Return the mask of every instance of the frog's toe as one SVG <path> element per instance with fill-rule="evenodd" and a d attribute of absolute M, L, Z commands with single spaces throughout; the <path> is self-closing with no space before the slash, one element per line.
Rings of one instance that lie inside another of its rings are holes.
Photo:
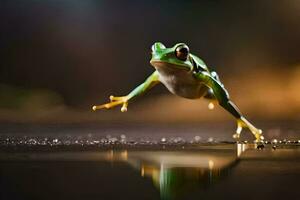
<path fill-rule="evenodd" d="M 255 141 L 256 143 L 260 143 L 264 141 L 264 135 L 263 137 L 262 132 L 258 133 L 256 133 L 255 136 L 256 140 Z M 260 131 L 261 131 L 261 130 L 260 129 Z"/>
<path fill-rule="evenodd" d="M 109 97 L 110 101 L 124 101 L 124 102 L 128 100 L 127 96 L 119 96 L 117 97 L 112 95 Z"/>
<path fill-rule="evenodd" d="M 128 104 L 127 100 L 126 102 L 124 102 L 121 108 L 121 112 L 126 112 L 127 110 Z"/>
<path fill-rule="evenodd" d="M 262 134 L 262 130 L 260 129 L 254 129 L 256 130 L 251 130 L 254 135 L 256 139 L 255 141 L 256 143 L 260 143 L 264 141 L 264 136 Z"/>
<path fill-rule="evenodd" d="M 238 119 L 237 124 L 236 134 L 239 135 L 241 134 L 243 127 L 245 127 L 245 125 L 243 121 L 239 120 Z"/>
<path fill-rule="evenodd" d="M 236 140 L 239 140 L 240 136 L 241 133 L 244 126 L 243 122 L 239 120 L 237 122 L 237 127 L 235 135 L 234 133 L 232 137 Z"/>
<path fill-rule="evenodd" d="M 121 103 L 118 102 L 110 102 L 112 103 L 108 103 L 100 105 L 95 105 L 91 108 L 95 111 L 101 109 L 109 109 L 118 105 L 119 104 Z"/>
<path fill-rule="evenodd" d="M 238 133 L 233 134 L 232 136 L 235 140 L 239 140 L 240 136 L 240 134 Z"/>

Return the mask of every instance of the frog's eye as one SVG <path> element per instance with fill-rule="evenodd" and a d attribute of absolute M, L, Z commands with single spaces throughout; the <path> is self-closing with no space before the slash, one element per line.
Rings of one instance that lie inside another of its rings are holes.
<path fill-rule="evenodd" d="M 175 54 L 178 59 L 184 61 L 186 61 L 188 57 L 189 53 L 189 49 L 187 45 L 183 44 L 183 45 L 178 46 L 175 51 Z"/>

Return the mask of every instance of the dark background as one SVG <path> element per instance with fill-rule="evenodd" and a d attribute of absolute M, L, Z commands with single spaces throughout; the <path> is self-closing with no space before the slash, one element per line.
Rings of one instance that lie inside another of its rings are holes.
<path fill-rule="evenodd" d="M 140 177 L 140 173 L 125 163 L 85 161 L 71 162 L 68 154 L 53 153 L 37 162 L 33 159 L 42 151 L 56 152 L 61 144 L 72 153 L 72 144 L 81 143 L 81 151 L 87 151 L 93 140 L 110 140 L 126 136 L 128 148 L 137 142 L 170 140 L 178 137 L 188 142 L 201 135 L 201 142 L 231 141 L 236 125 L 232 117 L 217 105 L 215 111 L 209 111 L 205 100 L 192 101 L 170 95 L 162 85 L 156 87 L 148 94 L 129 104 L 129 112 L 120 114 L 119 108 L 108 111 L 91 112 L 91 105 L 106 102 L 109 95 L 124 95 L 144 80 L 153 70 L 149 63 L 151 45 L 158 40 L 168 47 L 180 42 L 187 42 L 192 52 L 204 60 L 208 66 L 217 71 L 233 99 L 249 121 L 262 130 L 267 140 L 277 139 L 289 143 L 274 151 L 270 146 L 261 151 L 250 151 L 228 175 L 225 180 L 221 180 L 210 189 L 198 187 L 193 191 L 188 191 L 185 199 L 199 197 L 206 199 L 228 198 L 235 199 L 274 199 L 282 197 L 289 199 L 299 197 L 299 154 L 297 148 L 293 149 L 289 141 L 299 141 L 300 129 L 300 0 L 284 0 L 219 1 L 215 0 L 199 1 L 133 1 L 69 0 L 0 0 L 0 141 L 2 150 L 0 157 L 0 199 L 75 199 L 79 198 L 92 199 L 127 199 L 159 198 L 159 191 L 152 184 L 154 180 Z M 168 178 L 172 173 L 165 173 L 168 184 L 178 184 L 183 190 L 193 179 L 179 177 L 189 175 L 192 168 L 188 167 L 186 172 L 173 174 L 175 182 Z M 184 146 L 176 142 L 178 149 L 168 155 L 177 162 L 176 152 L 182 154 Z M 213 145 L 209 149 L 222 157 L 223 149 Z M 241 139 L 253 140 L 253 135 L 246 130 Z M 39 151 L 36 155 L 31 153 L 26 154 L 22 147 Z M 97 149 L 105 143 L 93 143 Z M 199 152 L 206 152 L 199 143 Z M 44 147 L 39 141 L 48 141 Z M 159 154 L 159 159 L 168 159 Z M 19 146 L 21 153 L 16 155 Z M 193 152 L 186 148 L 188 154 Z M 187 181 L 185 186 L 181 180 Z M 67 160 L 59 161 L 60 157 Z M 142 158 L 147 160 L 147 154 Z"/>
<path fill-rule="evenodd" d="M 237 103 L 251 116 L 260 118 L 269 117 L 298 119 L 300 103 L 299 87 L 300 71 L 299 65 L 300 61 L 300 2 L 296 0 L 282 1 L 267 0 L 241 1 L 148 1 L 52 0 L 0 0 L 0 93 L 1 120 L 28 119 L 39 113 L 63 107 L 63 111 L 59 109 L 53 116 L 75 110 L 81 114 L 90 111 L 90 105 L 97 103 L 104 103 L 109 95 L 124 95 L 145 79 L 153 70 L 149 63 L 151 45 L 158 40 L 170 47 L 180 41 L 188 44 L 192 52 L 202 58 L 209 66 L 217 71 Z M 178 98 L 160 95 L 169 93 L 161 86 L 139 101 L 147 105 L 147 99 L 155 98 L 157 103 L 153 104 L 153 112 L 160 109 L 159 102 L 180 107 Z M 197 106 L 187 101 L 187 107 Z M 142 110 L 146 107 L 140 106 L 135 110 Z M 42 119 L 39 114 L 35 119 Z M 197 119 L 202 117 L 198 114 Z"/>

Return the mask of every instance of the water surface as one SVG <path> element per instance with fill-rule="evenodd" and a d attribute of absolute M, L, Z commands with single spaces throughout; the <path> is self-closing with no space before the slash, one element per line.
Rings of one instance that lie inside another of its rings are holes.
<path fill-rule="evenodd" d="M 25 152 L 1 152 L 0 157 L 0 173 L 1 199 L 139 199 L 255 199 L 259 198 L 268 199 L 298 199 L 300 193 L 299 189 L 300 167 L 300 149 L 298 144 L 288 145 L 283 145 L 274 150 L 269 145 L 263 150 L 254 149 L 252 145 L 218 144 L 199 144 L 197 148 L 187 146 L 183 148 L 168 148 L 161 146 L 155 148 L 141 149 L 137 148 L 125 149 L 110 149 L 95 151 L 75 151 L 39 152 L 35 151 Z"/>

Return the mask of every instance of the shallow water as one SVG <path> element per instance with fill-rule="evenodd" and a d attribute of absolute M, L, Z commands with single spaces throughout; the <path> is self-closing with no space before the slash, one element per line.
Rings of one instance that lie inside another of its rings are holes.
<path fill-rule="evenodd" d="M 300 171 L 300 132 L 298 123 L 287 122 L 277 123 L 263 123 L 264 132 L 268 142 L 263 150 L 259 150 L 244 140 L 252 141 L 253 136 L 245 131 L 243 138 L 244 144 L 234 144 L 231 135 L 235 127 L 225 124 L 210 124 L 178 125 L 128 124 L 74 125 L 0 124 L 0 199 L 6 200 L 23 199 L 165 199 L 255 199 L 259 198 L 268 199 L 298 199 L 300 195 L 299 187 Z"/>
<path fill-rule="evenodd" d="M 111 149 L 92 151 L 66 151 L 62 150 L 55 152 L 51 151 L 5 152 L 0 153 L 0 175 L 1 199 L 255 199 L 259 198 L 268 199 L 298 199 L 300 194 L 299 188 L 300 172 L 300 148 L 298 144 L 291 144 L 279 145 L 275 151 L 269 143 L 264 150 L 256 150 L 253 145 L 219 144 L 199 144 L 195 145 L 186 145 L 185 149 L 175 147 L 158 146 L 146 149 L 140 147 L 128 149 L 120 148 L 116 150 Z"/>

